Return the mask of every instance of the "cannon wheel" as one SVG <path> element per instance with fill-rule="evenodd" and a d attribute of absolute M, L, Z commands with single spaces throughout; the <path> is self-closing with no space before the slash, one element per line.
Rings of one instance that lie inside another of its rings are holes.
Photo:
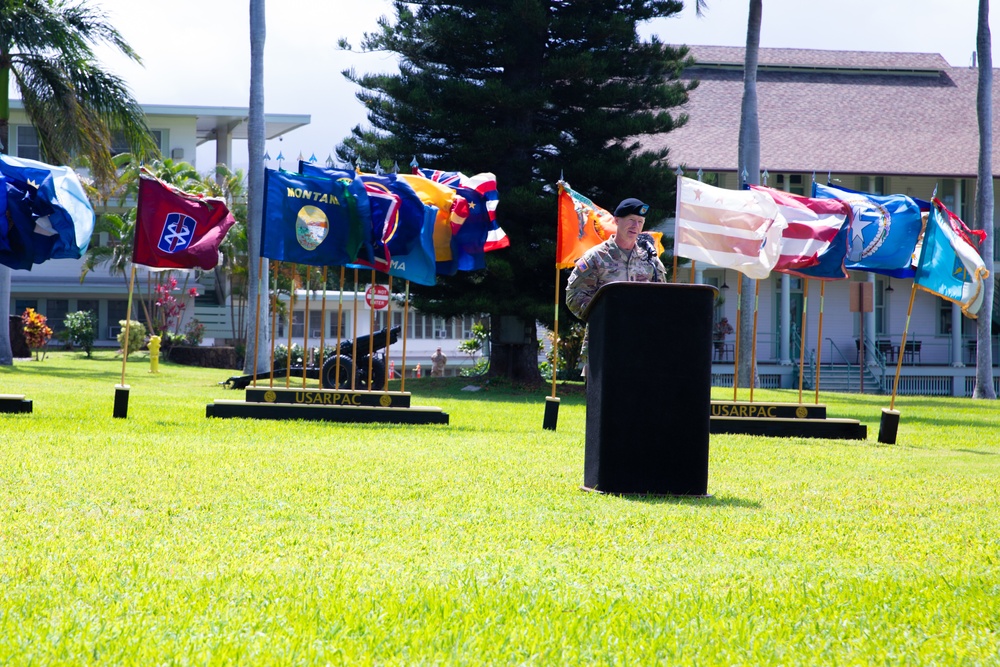
<path fill-rule="evenodd" d="M 357 370 L 356 388 L 377 391 L 382 391 L 385 385 L 385 367 L 383 361 L 377 358 L 372 358 L 371 362 L 372 372 L 372 380 L 371 387 L 367 386 L 368 374 L 368 358 L 359 359 Z"/>
<path fill-rule="evenodd" d="M 322 374 L 322 386 L 326 389 L 339 389 L 350 388 L 350 384 L 353 366 L 350 357 L 345 355 L 339 355 L 340 363 L 340 369 L 339 378 L 335 378 L 338 356 L 332 354 L 323 365 Z"/>

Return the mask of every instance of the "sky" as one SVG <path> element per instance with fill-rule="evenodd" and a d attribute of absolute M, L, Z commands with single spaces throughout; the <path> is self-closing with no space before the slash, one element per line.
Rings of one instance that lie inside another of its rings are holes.
<path fill-rule="evenodd" d="M 280 151 L 289 160 L 315 155 L 323 163 L 356 124 L 366 125 L 364 109 L 354 96 L 358 89 L 340 74 L 350 67 L 361 73 L 394 71 L 392 54 L 364 54 L 339 50 L 337 40 L 343 36 L 357 48 L 364 33 L 376 30 L 378 17 L 393 14 L 389 0 L 272 0 L 266 3 L 266 31 L 264 75 L 265 113 L 310 115 L 310 124 L 267 143 L 266 150 L 274 159 Z M 243 107 L 249 106 L 249 0 L 93 0 L 144 61 L 141 67 L 108 49 L 97 50 L 102 64 L 125 81 L 140 104 Z M 952 66 L 969 66 L 976 47 L 977 0 L 763 0 L 761 47 L 940 53 Z M 673 44 L 745 46 L 748 0 L 709 0 L 707 13 L 697 18 L 692 0 L 679 15 L 641 25 L 640 36 L 657 35 L 662 41 Z M 214 159 L 214 142 L 198 149 L 198 170 L 208 172 Z M 233 166 L 246 168 L 246 142 L 234 142 Z"/>

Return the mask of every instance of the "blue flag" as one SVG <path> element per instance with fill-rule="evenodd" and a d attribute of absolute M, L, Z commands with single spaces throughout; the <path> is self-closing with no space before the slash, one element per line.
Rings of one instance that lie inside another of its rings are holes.
<path fill-rule="evenodd" d="M 393 254 L 391 258 L 390 275 L 428 286 L 434 286 L 436 279 L 436 267 L 434 241 L 434 230 L 438 209 L 433 206 L 421 204 L 423 218 L 417 243 L 410 252 Z"/>
<path fill-rule="evenodd" d="M 95 222 L 95 214 L 78 177 L 71 167 L 49 165 L 41 162 L 0 154 L 0 172 L 8 182 L 26 195 L 34 225 L 30 242 L 31 253 L 30 262 L 37 264 L 52 259 L 78 259 L 83 256 L 89 244 Z"/>
<path fill-rule="evenodd" d="M 395 174 L 376 175 L 372 174 L 364 174 L 360 177 L 368 189 L 370 197 L 374 203 L 375 198 L 371 196 L 373 191 L 380 191 L 395 198 L 398 204 L 395 213 L 395 220 L 389 226 L 391 232 L 383 237 L 387 248 L 387 254 L 391 257 L 411 252 L 419 245 L 424 219 L 424 204 L 413 188 L 403 181 L 396 178 Z M 373 220 L 383 214 L 375 214 L 376 206 L 373 202 Z"/>
<path fill-rule="evenodd" d="M 335 169 L 300 160 L 299 165 L 299 173 L 303 175 L 336 180 L 348 186 L 348 190 L 355 198 L 357 202 L 357 214 L 361 222 L 362 232 L 362 242 L 354 258 L 370 265 L 374 263 L 376 257 L 379 253 L 376 248 L 381 231 L 375 229 L 371 207 L 371 202 L 364 184 L 358 174 L 353 171 Z"/>
<path fill-rule="evenodd" d="M 985 296 L 984 283 L 990 274 L 976 248 L 966 232 L 964 223 L 935 198 L 929 216 L 922 243 L 919 263 L 914 279 L 915 284 L 922 289 L 959 304 L 964 314 L 973 319 L 977 317 Z"/>
<path fill-rule="evenodd" d="M 360 202 L 352 187 L 353 178 L 334 179 L 301 175 L 267 169 L 265 173 L 265 191 L 261 255 L 270 259 L 317 266 L 345 266 L 355 259 L 364 241 L 365 226 L 359 213 Z M 367 209 L 367 197 L 364 203 Z"/>
<path fill-rule="evenodd" d="M 0 263 L 14 270 L 31 270 L 35 253 L 34 242 L 36 235 L 34 231 L 35 225 L 31 200 L 28 192 L 7 180 L 3 185 L 6 215 L 11 225 L 0 224 L 5 230 L 3 246 L 0 250 Z"/>
<path fill-rule="evenodd" d="M 853 213 L 846 266 L 848 270 L 867 271 L 905 279 L 914 275 L 916 262 L 915 251 L 923 225 L 919 203 L 905 195 L 873 195 L 830 185 L 823 185 L 813 182 L 813 197 L 838 199 L 850 204 Z"/>

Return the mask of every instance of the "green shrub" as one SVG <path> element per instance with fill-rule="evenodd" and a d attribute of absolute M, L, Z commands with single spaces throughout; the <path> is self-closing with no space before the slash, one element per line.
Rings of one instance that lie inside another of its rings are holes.
<path fill-rule="evenodd" d="M 64 319 L 64 333 L 67 341 L 73 346 L 78 347 L 84 350 L 88 358 L 92 357 L 92 352 L 97 335 L 98 320 L 93 311 L 77 311 L 66 315 Z"/>
<path fill-rule="evenodd" d="M 126 330 L 128 330 L 128 354 L 140 351 L 145 346 L 146 332 L 145 326 L 140 322 L 132 320 L 130 323 L 125 320 L 120 320 L 119 323 L 121 330 L 117 336 L 117 340 L 120 347 L 124 350 Z"/>

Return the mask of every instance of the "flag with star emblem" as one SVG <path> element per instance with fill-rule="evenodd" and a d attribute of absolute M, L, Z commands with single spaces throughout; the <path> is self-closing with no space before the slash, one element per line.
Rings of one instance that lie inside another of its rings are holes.
<path fill-rule="evenodd" d="M 200 268 L 208 271 L 218 265 L 220 245 L 235 219 L 222 199 L 201 197 L 175 188 L 142 171 L 140 177 L 134 247 L 132 260 L 136 264 L 162 270 Z"/>
<path fill-rule="evenodd" d="M 960 219 L 946 208 L 940 200 L 934 198 L 924 234 L 919 260 L 914 279 L 917 287 L 960 305 L 963 313 L 970 318 L 976 318 L 983 302 L 984 293 L 983 284 L 990 274 L 968 234 L 968 229 Z"/>
<path fill-rule="evenodd" d="M 838 199 L 851 205 L 852 216 L 847 257 L 845 266 L 849 270 L 867 271 L 900 278 L 913 277 L 918 253 L 917 245 L 923 226 L 920 204 L 911 197 L 899 194 L 887 195 L 875 195 L 828 184 L 824 185 L 813 182 L 813 197 Z"/>
<path fill-rule="evenodd" d="M 11 257 L 0 260 L 9 267 L 18 264 L 24 269 L 51 259 L 80 259 L 89 245 L 95 222 L 94 212 L 78 176 L 72 168 L 65 166 L 55 166 L 32 160 L 0 154 L 0 173 L 8 185 L 13 186 L 16 192 L 9 195 L 18 198 L 18 209 L 24 211 L 32 223 L 30 232 L 23 229 L 18 231 L 20 252 L 31 253 L 23 257 Z M 16 252 L 12 249 L 4 252 Z M 0 235 L 5 240 L 7 235 Z"/>
<path fill-rule="evenodd" d="M 780 256 L 782 234 L 787 224 L 771 196 L 758 190 L 735 191 L 716 187 L 679 175 L 677 187 L 677 213 L 675 222 L 674 255 L 739 271 L 753 279 L 765 279 L 774 268 Z"/>

